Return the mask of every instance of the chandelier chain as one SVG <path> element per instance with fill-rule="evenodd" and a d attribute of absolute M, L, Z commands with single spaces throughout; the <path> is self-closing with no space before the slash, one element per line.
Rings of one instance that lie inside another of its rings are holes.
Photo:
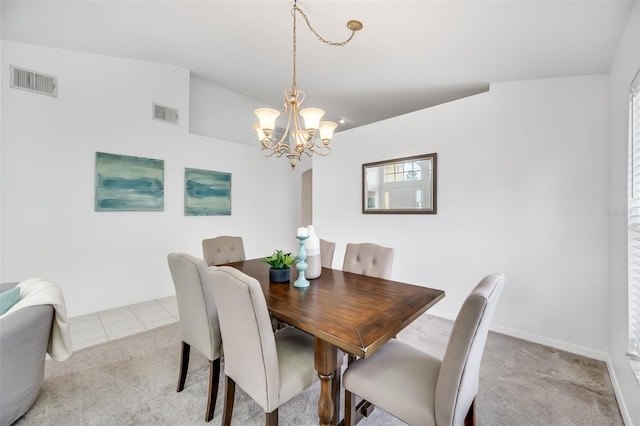
<path fill-rule="evenodd" d="M 292 10 L 293 22 L 293 74 L 292 87 L 295 88 L 297 87 L 296 76 L 296 53 L 297 49 L 296 30 L 296 18 L 295 9 L 298 7 L 295 4 Z"/>
<path fill-rule="evenodd" d="M 294 14 L 294 30 L 295 28 L 295 11 L 300 13 L 304 19 L 310 31 L 321 41 L 326 44 L 333 46 L 343 46 L 350 42 L 353 38 L 355 34 L 356 30 L 352 30 L 351 34 L 345 41 L 339 42 L 334 42 L 326 39 L 321 36 L 313 27 L 310 23 L 308 18 L 306 14 L 295 4 L 294 5 L 292 10 L 292 14 Z M 295 38 L 295 31 L 294 36 Z"/>

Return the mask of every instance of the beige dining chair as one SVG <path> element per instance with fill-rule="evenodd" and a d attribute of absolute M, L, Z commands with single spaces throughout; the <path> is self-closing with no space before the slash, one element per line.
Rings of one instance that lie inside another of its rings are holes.
<path fill-rule="evenodd" d="M 394 249 L 370 243 L 361 243 L 361 244 L 347 243 L 344 257 L 342 270 L 348 272 L 380 278 L 386 279 L 390 279 L 394 253 Z"/>
<path fill-rule="evenodd" d="M 349 242 L 346 246 L 342 270 L 346 272 L 350 272 L 373 277 L 386 279 L 390 280 L 394 254 L 394 249 L 370 243 L 363 243 L 357 244 Z M 348 354 L 348 364 L 351 364 L 355 359 L 354 355 Z"/>
<path fill-rule="evenodd" d="M 323 239 L 320 239 L 321 266 L 325 268 L 331 268 L 332 266 L 335 249 L 335 242 L 330 242 Z"/>
<path fill-rule="evenodd" d="M 291 326 L 273 333 L 266 301 L 261 287 L 257 280 L 231 267 L 209 267 L 215 297 L 217 302 L 225 355 L 224 370 L 226 387 L 225 392 L 225 404 L 222 424 L 227 426 L 231 424 L 236 383 L 265 410 L 267 425 L 278 425 L 278 407 L 283 404 L 318 380 L 317 373 L 314 366 L 314 341 L 313 337 Z"/>
<path fill-rule="evenodd" d="M 205 418 L 207 422 L 213 418 L 217 396 L 220 374 L 220 359 L 222 351 L 221 337 L 217 311 L 207 267 L 203 260 L 184 253 L 170 253 L 168 257 L 168 262 L 176 292 L 176 296 L 178 307 L 181 342 L 180 365 L 177 392 L 181 392 L 184 388 L 188 369 L 191 345 L 209 359 L 209 376 L 208 397 Z"/>
<path fill-rule="evenodd" d="M 242 237 L 232 236 L 220 236 L 213 238 L 202 240 L 203 258 L 207 266 L 217 265 L 245 260 L 245 252 Z"/>
<path fill-rule="evenodd" d="M 466 299 L 454 323 L 444 357 L 441 359 L 396 339 L 390 340 L 369 358 L 357 360 L 347 368 L 343 376 L 345 392 L 345 426 L 353 425 L 355 404 L 354 394 L 358 395 L 406 423 L 413 425 L 475 425 L 475 400 L 479 386 L 479 369 L 491 320 L 504 284 L 504 275 L 492 274 L 485 277 L 474 289 Z"/>

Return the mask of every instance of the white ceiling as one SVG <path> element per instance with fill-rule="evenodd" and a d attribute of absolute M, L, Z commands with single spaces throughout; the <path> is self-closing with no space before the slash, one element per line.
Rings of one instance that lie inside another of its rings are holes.
<path fill-rule="evenodd" d="M 309 32 L 302 19 L 298 19 L 297 85 L 307 94 L 305 106 L 319 106 L 327 111 L 327 120 L 347 119 L 340 129 L 347 129 L 484 91 L 489 83 L 607 72 L 632 5 L 631 1 L 514 0 L 494 1 L 346 1 L 298 1 L 319 34 L 333 41 L 342 41 L 350 35 L 345 23 L 350 19 L 359 19 L 365 26 L 345 47 L 328 47 Z M 292 83 L 292 1 L 112 1 L 1 1 L 1 39 L 174 65 L 188 69 L 202 79 L 262 102 L 262 106 L 281 107 L 283 90 Z"/>

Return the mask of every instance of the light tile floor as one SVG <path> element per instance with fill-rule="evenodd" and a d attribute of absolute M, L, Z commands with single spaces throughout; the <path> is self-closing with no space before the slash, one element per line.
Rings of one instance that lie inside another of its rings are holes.
<path fill-rule="evenodd" d="M 164 298 L 85 315 L 69 318 L 69 325 L 71 333 L 73 351 L 77 350 L 161 326 L 175 322 L 179 319 L 176 297 L 171 296 Z"/>

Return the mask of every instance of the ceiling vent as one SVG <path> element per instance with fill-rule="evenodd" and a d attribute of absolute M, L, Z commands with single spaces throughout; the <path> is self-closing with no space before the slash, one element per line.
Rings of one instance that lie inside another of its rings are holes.
<path fill-rule="evenodd" d="M 13 88 L 25 90 L 40 94 L 57 97 L 57 77 L 21 68 L 12 65 L 10 66 L 11 82 L 11 87 Z"/>
<path fill-rule="evenodd" d="M 179 111 L 176 109 L 168 107 L 153 103 L 153 118 L 157 120 L 166 122 L 171 124 L 178 125 L 179 123 Z"/>

